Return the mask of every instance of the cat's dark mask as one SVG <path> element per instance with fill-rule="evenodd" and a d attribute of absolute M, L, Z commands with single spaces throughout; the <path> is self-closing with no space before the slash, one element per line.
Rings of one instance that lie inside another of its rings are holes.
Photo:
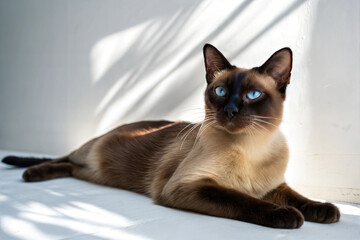
<path fill-rule="evenodd" d="M 243 131 L 249 133 L 253 133 L 259 131 L 267 131 L 272 132 L 281 122 L 283 103 L 285 99 L 286 88 L 290 80 L 292 65 L 292 51 L 288 48 L 281 49 L 274 53 L 262 66 L 249 69 L 239 68 L 230 64 L 220 51 L 210 44 L 206 44 L 203 49 L 206 72 L 207 88 L 205 93 L 206 113 L 209 118 L 216 120 L 218 127 L 224 128 L 231 133 L 238 133 Z"/>

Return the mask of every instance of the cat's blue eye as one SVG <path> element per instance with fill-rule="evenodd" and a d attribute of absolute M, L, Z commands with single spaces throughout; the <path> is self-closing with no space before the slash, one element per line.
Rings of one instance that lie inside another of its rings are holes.
<path fill-rule="evenodd" d="M 216 95 L 217 95 L 221 97 L 226 95 L 226 89 L 223 87 L 218 87 L 215 89 Z"/>
<path fill-rule="evenodd" d="M 247 98 L 251 100 L 257 99 L 257 98 L 261 96 L 261 92 L 257 90 L 253 90 L 249 91 L 246 95 Z"/>

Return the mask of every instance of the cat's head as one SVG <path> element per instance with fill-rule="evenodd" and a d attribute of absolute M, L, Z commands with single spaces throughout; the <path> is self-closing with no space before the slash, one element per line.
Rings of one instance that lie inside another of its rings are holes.
<path fill-rule="evenodd" d="M 207 87 L 205 93 L 205 97 L 206 119 L 213 120 L 214 126 L 225 130 L 230 133 L 245 133 L 252 134 L 258 132 L 273 132 L 279 125 L 281 121 L 283 108 L 283 102 L 285 99 L 286 88 L 290 80 L 292 65 L 292 51 L 288 48 L 281 49 L 274 53 L 262 66 L 249 69 L 239 68 L 230 64 L 220 51 L 210 44 L 206 44 L 203 49 L 206 72 Z"/>

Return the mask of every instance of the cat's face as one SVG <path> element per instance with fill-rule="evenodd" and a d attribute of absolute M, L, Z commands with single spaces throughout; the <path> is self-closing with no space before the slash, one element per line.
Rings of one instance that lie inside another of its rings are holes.
<path fill-rule="evenodd" d="M 292 63 L 292 54 L 289 48 L 282 49 L 273 54 L 262 66 L 251 69 L 238 68 L 230 64 L 222 54 L 213 46 L 207 44 L 204 48 L 204 53 L 206 70 L 207 88 L 205 92 L 205 103 L 207 119 L 215 120 L 215 127 L 224 129 L 230 133 L 244 133 L 251 134 L 272 132 L 277 128 L 281 121 L 283 105 L 286 87 L 289 82 Z"/>

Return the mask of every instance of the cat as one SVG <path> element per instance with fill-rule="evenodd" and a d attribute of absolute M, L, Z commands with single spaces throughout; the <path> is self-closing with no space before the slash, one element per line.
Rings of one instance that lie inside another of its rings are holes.
<path fill-rule="evenodd" d="M 221 52 L 209 43 L 203 47 L 207 86 L 205 92 L 205 118 L 203 122 L 196 124 L 185 122 L 155 121 L 144 121 L 124 125 L 88 142 L 77 150 L 64 157 L 56 159 L 43 159 L 9 156 L 3 159 L 4 163 L 22 167 L 30 167 L 23 173 L 23 179 L 27 182 L 40 181 L 69 176 L 95 183 L 128 190 L 150 196 L 155 204 L 219 217 L 228 218 L 275 228 L 299 228 L 305 220 L 322 223 L 331 223 L 339 221 L 340 213 L 337 207 L 332 204 L 313 201 L 304 197 L 293 190 L 285 183 L 284 176 L 288 160 L 288 148 L 284 137 L 278 128 L 281 122 L 284 102 L 292 68 L 292 52 L 290 48 L 283 48 L 274 53 L 263 65 L 251 69 L 239 68 L 230 64 Z"/>

